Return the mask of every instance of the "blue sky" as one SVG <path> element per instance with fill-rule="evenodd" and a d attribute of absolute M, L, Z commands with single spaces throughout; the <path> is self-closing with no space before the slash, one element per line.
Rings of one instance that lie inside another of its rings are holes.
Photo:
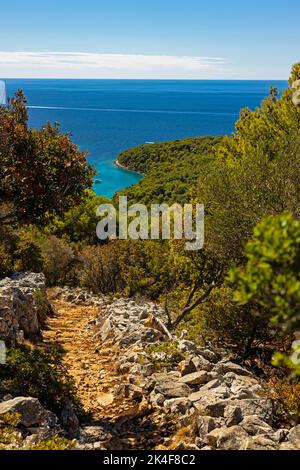
<path fill-rule="evenodd" d="M 0 10 L 1 19 L 0 38 L 0 77 L 13 77 L 157 78 L 274 79 L 287 79 L 292 63 L 300 60 L 300 0 L 215 0 L 89 0 L 54 0 L 44 3 L 39 0 L 9 0 L 1 3 Z"/>

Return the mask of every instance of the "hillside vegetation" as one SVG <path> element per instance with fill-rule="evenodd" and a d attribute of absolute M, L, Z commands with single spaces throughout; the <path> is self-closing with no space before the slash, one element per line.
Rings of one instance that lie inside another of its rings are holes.
<path fill-rule="evenodd" d="M 193 196 L 196 181 L 206 172 L 206 167 L 211 164 L 211 160 L 213 157 L 212 147 L 222 139 L 218 137 L 197 137 L 170 142 L 149 144 L 134 148 L 121 153 L 118 158 L 118 161 L 127 168 L 137 171 L 145 175 L 141 182 L 123 193 L 127 195 L 130 202 L 136 202 L 148 204 L 155 203 L 172 203 L 175 201 L 179 203 L 188 203 Z"/>
<path fill-rule="evenodd" d="M 86 157 L 57 126 L 45 125 L 40 131 L 29 129 L 25 97 L 19 91 L 7 108 L 0 108 L 0 152 L 1 156 L 0 211 L 0 276 L 4 277 L 16 271 L 44 272 L 49 286 L 57 285 L 80 286 L 93 292 L 149 298 L 160 303 L 168 316 L 168 328 L 184 333 L 199 344 L 214 343 L 234 352 L 240 360 L 254 366 L 259 373 L 279 384 L 275 389 L 284 387 L 285 395 L 292 395 L 299 380 L 299 362 L 291 359 L 296 357 L 298 345 L 294 341 L 300 328 L 299 300 L 300 284 L 299 231 L 300 183 L 300 106 L 292 99 L 298 91 L 293 86 L 300 77 L 300 62 L 292 70 L 289 88 L 280 97 L 274 88 L 256 111 L 242 110 L 233 135 L 225 137 L 200 137 L 138 147 L 121 153 L 119 163 L 146 175 L 141 183 L 120 193 L 127 195 L 130 202 L 151 203 L 204 203 L 206 210 L 205 248 L 198 252 L 186 252 L 182 241 L 136 241 L 112 240 L 106 243 L 96 241 L 96 208 L 104 199 L 91 192 L 93 169 L 88 166 Z"/>

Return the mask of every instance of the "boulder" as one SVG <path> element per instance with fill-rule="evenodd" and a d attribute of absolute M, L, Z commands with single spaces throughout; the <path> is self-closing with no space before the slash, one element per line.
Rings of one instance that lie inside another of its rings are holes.
<path fill-rule="evenodd" d="M 197 348 L 197 354 L 209 361 L 211 363 L 217 363 L 220 359 L 220 354 L 207 348 Z"/>
<path fill-rule="evenodd" d="M 155 389 L 154 389 L 156 393 L 159 393 L 166 397 L 170 398 L 187 397 L 188 397 L 191 391 L 190 387 L 187 384 L 178 382 L 172 382 L 168 381 L 170 382 L 164 382 L 157 384 L 156 383 Z"/>
<path fill-rule="evenodd" d="M 108 444 L 113 436 L 103 427 L 101 426 L 86 426 L 81 429 L 80 430 L 80 435 L 79 440 L 81 443 L 92 444 L 98 442 L 100 442 L 104 444 Z"/>
<path fill-rule="evenodd" d="M 46 297 L 45 276 L 42 274 L 28 273 L 20 273 L 11 277 L 0 280 L 0 338 L 7 340 L 13 343 L 24 337 L 36 342 L 41 339 L 41 331 L 42 323 L 41 318 L 44 318 L 45 311 L 51 312 L 51 307 Z"/>
<path fill-rule="evenodd" d="M 224 416 L 226 424 L 228 427 L 232 426 L 237 425 L 241 422 L 243 418 L 241 410 L 241 408 L 237 406 L 227 405 L 224 411 Z"/>
<path fill-rule="evenodd" d="M 79 434 L 79 421 L 77 416 L 70 401 L 71 400 L 66 399 L 63 408 L 61 412 L 61 418 L 63 427 L 67 433 L 67 435 L 70 439 L 77 438 Z"/>
<path fill-rule="evenodd" d="M 166 399 L 164 395 L 160 393 L 156 393 L 154 390 L 150 393 L 149 398 L 149 402 L 154 405 L 159 406 L 163 406 Z"/>
<path fill-rule="evenodd" d="M 0 403 L 0 414 L 11 413 L 19 413 L 19 422 L 20 426 L 27 428 L 35 427 L 47 427 L 54 428 L 57 424 L 57 417 L 51 412 L 47 410 L 42 406 L 37 398 L 27 397 L 18 397 L 13 399 L 5 401 Z"/>
<path fill-rule="evenodd" d="M 212 378 L 211 374 L 210 374 L 205 371 L 202 371 L 198 372 L 194 372 L 194 373 L 183 376 L 179 381 L 188 385 L 200 385 L 205 384 L 211 380 Z"/>
<path fill-rule="evenodd" d="M 297 426 L 291 429 L 288 435 L 288 442 L 296 448 L 300 450 L 300 425 Z"/>
<path fill-rule="evenodd" d="M 201 387 L 201 389 L 200 389 L 202 393 L 215 389 L 221 386 L 223 383 L 222 379 L 220 379 L 219 377 L 209 381 L 208 383 Z M 226 388 L 227 391 L 230 391 L 228 390 L 230 389 Z"/>
<path fill-rule="evenodd" d="M 278 446 L 276 442 L 270 437 L 272 436 L 259 434 L 257 435 L 249 438 L 245 444 L 244 450 L 259 451 L 276 450 Z"/>
<path fill-rule="evenodd" d="M 197 431 L 200 438 L 204 441 L 205 441 L 206 436 L 213 430 L 222 426 L 222 421 L 218 418 L 214 418 L 207 416 L 200 416 L 197 421 Z"/>
<path fill-rule="evenodd" d="M 244 417 L 244 418 L 239 424 L 250 436 L 254 436 L 260 434 L 273 434 L 273 430 L 271 426 L 269 426 L 266 422 L 262 420 L 257 416 L 253 415 L 251 415 Z"/>
<path fill-rule="evenodd" d="M 274 412 L 274 405 L 271 399 L 260 397 L 262 398 L 253 399 L 237 400 L 233 400 L 227 405 L 233 406 L 237 406 L 240 410 L 242 418 L 253 415 L 256 416 L 267 424 L 272 425 Z"/>
<path fill-rule="evenodd" d="M 229 372 L 233 372 L 237 375 L 246 376 L 252 376 L 253 374 L 246 369 L 237 364 L 234 363 L 230 361 L 226 362 L 219 362 L 214 368 L 214 370 L 217 374 L 224 375 Z"/>
<path fill-rule="evenodd" d="M 207 437 L 209 445 L 222 450 L 244 450 L 248 440 L 249 436 L 245 430 L 239 426 L 235 426 L 229 427 L 223 426 L 223 427 L 215 429 L 208 434 Z"/>
<path fill-rule="evenodd" d="M 169 409 L 172 413 L 177 413 L 183 415 L 185 415 L 192 406 L 192 404 L 188 399 L 184 398 L 172 398 L 174 399 L 169 399 L 164 401 L 164 407 L 165 409 Z"/>
<path fill-rule="evenodd" d="M 194 364 L 196 372 L 197 371 L 205 371 L 209 372 L 212 370 L 213 366 L 213 364 L 203 356 L 194 356 L 192 359 L 192 363 Z"/>
<path fill-rule="evenodd" d="M 197 371 L 195 364 L 194 364 L 192 356 L 189 357 L 182 361 L 178 364 L 178 368 L 182 376 L 184 376 L 190 374 L 191 374 Z"/>

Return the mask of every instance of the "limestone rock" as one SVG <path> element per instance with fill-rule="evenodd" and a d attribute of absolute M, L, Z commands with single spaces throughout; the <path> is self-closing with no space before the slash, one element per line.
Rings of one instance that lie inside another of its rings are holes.
<path fill-rule="evenodd" d="M 222 450 L 244 450 L 248 440 L 249 436 L 246 431 L 239 426 L 228 427 L 224 427 L 218 428 L 209 433 L 207 437 L 208 439 L 209 445 Z"/>
<path fill-rule="evenodd" d="M 178 364 L 178 368 L 181 373 L 182 377 L 183 376 L 190 374 L 191 374 L 197 371 L 196 367 L 193 361 L 192 356 L 189 357 L 182 361 Z"/>
<path fill-rule="evenodd" d="M 300 425 L 298 425 L 290 430 L 288 437 L 288 442 L 294 446 L 296 448 L 300 450 Z"/>
<path fill-rule="evenodd" d="M 234 363 L 230 361 L 226 362 L 220 362 L 215 366 L 214 371 L 219 374 L 221 375 L 225 375 L 226 373 L 231 372 L 235 373 L 236 375 L 247 376 L 252 376 L 253 374 L 246 369 L 237 364 Z"/>
<path fill-rule="evenodd" d="M 231 426 L 237 425 L 241 422 L 243 418 L 241 408 L 237 406 L 227 405 L 224 411 L 224 417 L 226 421 L 226 425 L 230 427 Z"/>
<path fill-rule="evenodd" d="M 194 372 L 194 373 L 183 376 L 180 380 L 180 382 L 190 385 L 198 385 L 205 384 L 210 381 L 212 377 L 211 374 L 210 374 L 205 371 L 202 371 L 198 372 Z"/>
<path fill-rule="evenodd" d="M 196 371 L 205 371 L 209 372 L 212 370 L 213 366 L 213 365 L 209 360 L 202 356 L 201 356 L 197 355 L 199 356 L 194 356 L 192 359 L 192 363 L 194 364 Z"/>
<path fill-rule="evenodd" d="M 249 438 L 246 443 L 244 450 L 264 451 L 271 450 L 275 450 L 277 449 L 277 445 L 274 441 L 271 436 L 259 434 L 257 435 Z"/>
<path fill-rule="evenodd" d="M 190 387 L 184 383 L 176 382 L 163 382 L 161 383 L 156 385 L 154 390 L 158 393 L 160 393 L 164 396 L 169 398 L 188 397 L 191 391 Z"/>
<path fill-rule="evenodd" d="M 208 416 L 200 416 L 197 421 L 197 429 L 199 437 L 204 441 L 207 435 L 213 430 L 222 426 L 220 419 L 213 418 Z"/>
<path fill-rule="evenodd" d="M 80 437 L 79 441 L 83 443 L 90 444 L 97 443 L 95 442 L 100 442 L 104 444 L 108 444 L 113 436 L 103 427 L 101 426 L 86 426 L 81 429 L 80 430 Z"/>
<path fill-rule="evenodd" d="M 239 424 L 249 435 L 254 436 L 260 434 L 273 434 L 273 430 L 272 427 L 255 415 L 251 415 L 244 417 L 244 418 Z"/>
<path fill-rule="evenodd" d="M 0 337 L 11 342 L 14 342 L 23 336 L 33 341 L 38 341 L 41 337 L 41 320 L 45 313 L 45 309 L 50 312 L 51 308 L 46 297 L 45 277 L 43 274 L 27 273 L 19 273 L 11 277 L 0 280 Z"/>
<path fill-rule="evenodd" d="M 79 433 L 79 421 L 77 416 L 70 401 L 66 399 L 61 413 L 61 416 L 63 427 L 66 431 L 69 438 L 74 438 L 78 437 Z"/>
<path fill-rule="evenodd" d="M 27 397 L 18 397 L 13 399 L 5 401 L 0 403 L 0 414 L 15 412 L 20 415 L 19 422 L 20 425 L 26 428 L 30 428 L 34 426 L 47 427 L 54 428 L 57 424 L 57 419 L 55 415 L 46 409 L 42 406 L 37 398 Z"/>
<path fill-rule="evenodd" d="M 169 399 L 164 402 L 164 407 L 165 409 L 169 409 L 172 413 L 176 413 L 180 414 L 185 415 L 192 406 L 192 404 L 188 399 L 184 398 L 172 398 L 174 399 Z"/>
<path fill-rule="evenodd" d="M 268 424 L 272 426 L 274 411 L 274 405 L 271 399 L 261 397 L 256 399 L 234 400 L 231 401 L 230 406 L 236 406 L 240 408 L 241 415 L 244 419 L 247 416 L 256 416 Z"/>

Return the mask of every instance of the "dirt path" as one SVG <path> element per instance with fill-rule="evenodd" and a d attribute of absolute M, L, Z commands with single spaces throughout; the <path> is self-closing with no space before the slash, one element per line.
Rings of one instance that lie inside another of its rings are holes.
<path fill-rule="evenodd" d="M 106 423 L 115 437 L 114 444 L 116 449 L 153 449 L 161 440 L 161 430 L 159 425 L 149 409 L 145 408 L 129 399 L 124 398 L 120 391 L 127 378 L 118 372 L 117 351 L 116 345 L 107 343 L 99 349 L 94 338 L 95 330 L 91 320 L 99 314 L 99 307 L 83 306 L 60 300 L 52 300 L 50 291 L 49 298 L 56 313 L 53 317 L 49 318 L 43 334 L 45 343 L 59 343 L 65 351 L 64 360 L 70 374 L 75 380 L 78 396 L 85 410 L 91 414 L 91 424 L 100 424 Z"/>
<path fill-rule="evenodd" d="M 87 306 L 81 306 L 60 300 L 52 300 L 51 302 L 57 314 L 48 320 L 46 329 L 43 334 L 45 343 L 55 342 L 60 344 L 65 351 L 64 360 L 70 374 L 75 381 L 79 397 L 86 411 L 91 412 L 93 421 L 106 419 L 111 420 L 131 411 L 132 404 L 123 399 L 121 404 L 117 394 L 124 380 L 123 376 L 118 373 L 115 358 L 116 348 L 112 345 L 98 351 L 93 337 L 94 333 L 93 328 L 89 321 L 99 313 L 99 308 Z"/>

